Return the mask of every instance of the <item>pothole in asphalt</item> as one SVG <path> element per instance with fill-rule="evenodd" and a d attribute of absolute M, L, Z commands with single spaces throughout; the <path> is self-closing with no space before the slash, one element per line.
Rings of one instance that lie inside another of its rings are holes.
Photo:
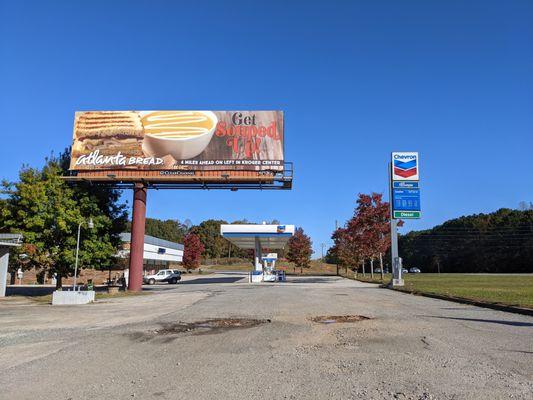
<path fill-rule="evenodd" d="M 164 324 L 161 329 L 158 329 L 151 332 L 158 335 L 171 335 L 186 332 L 193 332 L 197 334 L 217 333 L 218 332 L 235 329 L 245 329 L 254 327 L 266 323 L 270 323 L 271 319 L 258 319 L 236 318 L 220 318 L 216 319 L 210 319 L 188 323 L 181 323 L 183 322 Z"/>
<path fill-rule="evenodd" d="M 348 315 L 340 316 L 326 315 L 324 316 L 318 316 L 309 319 L 312 321 L 318 323 L 326 324 L 339 323 L 352 323 L 370 319 L 372 318 L 360 315 Z"/>

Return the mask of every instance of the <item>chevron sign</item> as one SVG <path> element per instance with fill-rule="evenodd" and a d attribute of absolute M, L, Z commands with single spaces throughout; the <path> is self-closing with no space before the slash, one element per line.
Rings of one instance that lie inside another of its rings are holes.
<path fill-rule="evenodd" d="M 418 152 L 392 152 L 392 180 L 395 181 L 403 181 L 401 180 L 415 181 L 419 180 L 419 159 Z"/>

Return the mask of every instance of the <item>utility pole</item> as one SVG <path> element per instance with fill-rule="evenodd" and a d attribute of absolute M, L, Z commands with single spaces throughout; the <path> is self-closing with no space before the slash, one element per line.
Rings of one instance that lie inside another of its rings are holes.
<path fill-rule="evenodd" d="M 322 257 L 321 258 L 323 263 L 324 261 L 324 251 L 325 243 L 321 243 L 321 253 Z"/>

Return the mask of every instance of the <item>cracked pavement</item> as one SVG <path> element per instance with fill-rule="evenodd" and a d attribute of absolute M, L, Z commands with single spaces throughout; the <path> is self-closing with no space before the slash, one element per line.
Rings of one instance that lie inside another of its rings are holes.
<path fill-rule="evenodd" d="M 108 299 L 90 305 L 54 307 L 22 299 L 9 298 L 0 302 L 0 399 L 130 399 L 135 397 L 145 399 L 331 399 L 533 399 L 533 318 L 525 316 L 406 294 L 336 277 L 289 277 L 286 283 L 248 284 L 244 274 L 235 272 L 196 277 L 179 284 L 152 287 L 148 295 Z M 316 323 L 311 318 L 329 315 L 361 315 L 371 318 L 347 323 Z M 207 320 L 224 320 L 223 329 L 213 328 Z M 226 321 L 237 321 L 236 326 Z"/>

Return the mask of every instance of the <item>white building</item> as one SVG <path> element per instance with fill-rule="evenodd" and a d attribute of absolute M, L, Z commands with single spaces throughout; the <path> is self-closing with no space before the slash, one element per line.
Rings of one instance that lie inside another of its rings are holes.
<path fill-rule="evenodd" d="M 176 263 L 182 262 L 183 258 L 184 246 L 181 244 L 157 238 L 149 235 L 144 235 L 144 242 L 143 268 L 149 272 L 167 268 Z M 131 241 L 131 233 L 122 233 L 120 236 L 125 248 L 118 253 L 121 258 L 129 258 L 129 248 Z"/>

